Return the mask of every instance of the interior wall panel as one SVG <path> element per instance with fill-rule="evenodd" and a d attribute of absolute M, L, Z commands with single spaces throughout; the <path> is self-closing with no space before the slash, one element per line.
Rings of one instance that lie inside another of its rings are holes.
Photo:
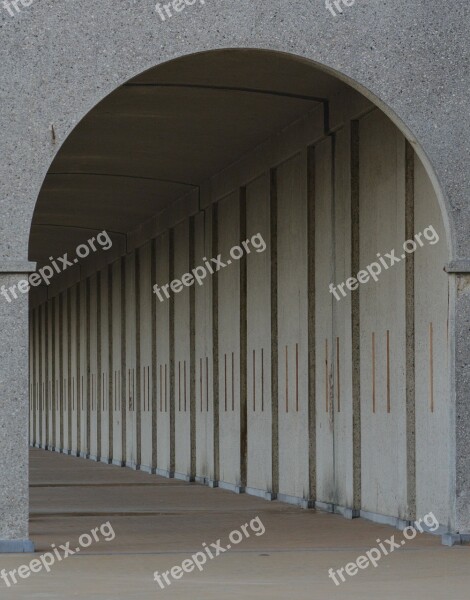
<path fill-rule="evenodd" d="M 309 493 L 308 372 L 308 269 L 307 242 L 307 161 L 306 152 L 301 152 L 279 166 L 277 170 L 277 234 L 278 248 L 277 252 L 278 268 L 278 391 L 279 437 L 279 494 L 281 499 L 306 504 L 309 500 Z"/>
<path fill-rule="evenodd" d="M 219 453 L 220 485 L 239 490 L 242 486 L 241 471 L 240 374 L 240 264 L 230 259 L 230 248 L 240 245 L 240 201 L 239 192 L 234 192 L 218 202 L 218 231 L 219 253 L 227 266 L 217 271 L 218 283 L 218 310 L 219 414 Z"/>
<path fill-rule="evenodd" d="M 140 469 L 150 473 L 153 463 L 153 433 L 152 429 L 153 417 L 153 377 L 154 371 L 152 367 L 153 356 L 152 351 L 153 336 L 152 327 L 152 311 L 153 307 L 151 270 L 152 264 L 152 246 L 150 242 L 139 249 L 139 277 L 140 283 L 139 300 L 140 304 L 139 317 L 139 331 L 138 335 L 140 346 L 140 366 L 139 370 L 140 384 L 141 426 L 141 454 Z"/>
<path fill-rule="evenodd" d="M 135 252 L 125 256 L 125 304 L 124 309 L 126 314 L 125 321 L 125 373 L 124 378 L 125 384 L 126 420 L 125 424 L 126 438 L 126 466 L 136 469 L 137 463 L 137 415 L 138 409 L 137 386 L 136 337 L 136 313 L 137 309 L 136 298 L 136 285 Z"/>
<path fill-rule="evenodd" d="M 271 374 L 271 293 L 270 202 L 270 177 L 268 172 L 246 186 L 246 239 L 250 240 L 249 251 L 247 255 L 247 391 L 248 434 L 247 449 L 247 491 L 253 494 L 271 498 L 273 489 L 272 472 L 272 397 Z M 251 242 L 254 238 L 256 249 Z"/>
<path fill-rule="evenodd" d="M 171 448 L 170 395 L 170 302 L 164 296 L 162 302 L 157 298 L 156 307 L 156 350 L 157 384 L 156 388 L 157 399 L 157 474 L 168 476 L 171 472 Z M 156 239 L 156 274 L 155 278 L 157 285 L 162 286 L 170 283 L 169 233 L 165 232 Z"/>
<path fill-rule="evenodd" d="M 207 482 L 215 478 L 214 467 L 214 436 L 213 425 L 214 421 L 213 398 L 213 351 L 212 342 L 213 330 L 212 307 L 213 279 L 208 273 L 205 278 L 201 280 L 203 285 L 195 284 L 195 353 L 196 395 L 196 479 L 201 482 Z M 210 208 L 198 214 L 195 218 L 195 264 L 196 268 L 204 265 L 204 258 L 211 258 L 212 252 L 212 212 Z M 204 274 L 201 269 L 200 274 Z"/>
<path fill-rule="evenodd" d="M 451 438 L 448 321 L 449 309 L 448 276 L 443 269 L 448 260 L 447 246 L 442 215 L 435 192 L 420 160 L 415 155 L 415 218 L 414 227 L 416 235 L 426 233 L 431 242 L 422 235 L 421 240 L 424 245 L 418 247 L 414 255 L 415 267 L 415 353 L 416 433 L 416 517 L 420 518 L 432 511 L 443 527 L 448 524 L 451 512 L 449 500 L 450 474 L 448 466 L 449 442 Z"/>
<path fill-rule="evenodd" d="M 377 110 L 360 120 L 360 262 L 364 268 L 395 248 L 400 261 L 382 272 L 378 281 L 372 280 L 360 286 L 361 353 L 362 495 L 362 507 L 366 512 L 407 518 L 406 403 L 405 373 L 406 339 L 405 262 L 402 258 L 405 239 L 405 140 L 390 121 Z"/>

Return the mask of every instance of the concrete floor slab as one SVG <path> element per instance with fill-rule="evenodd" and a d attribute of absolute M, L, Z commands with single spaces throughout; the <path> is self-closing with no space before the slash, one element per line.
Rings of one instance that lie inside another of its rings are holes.
<path fill-rule="evenodd" d="M 35 449 L 31 451 L 31 538 L 36 543 L 37 555 L 2 555 L 0 569 L 17 569 L 43 553 L 68 542 L 75 548 L 81 535 L 109 520 L 116 534 L 114 541 L 101 541 L 53 566 L 51 573 L 37 573 L 9 588 L 0 579 L 1 597 L 15 600 L 114 599 L 153 599 L 159 596 L 177 599 L 263 598 L 278 599 L 374 599 L 378 596 L 386 600 L 405 598 L 437 600 L 450 596 L 453 600 L 467 600 L 470 582 L 468 546 L 443 548 L 439 537 L 422 534 L 379 562 L 377 568 L 368 567 L 337 588 L 328 577 L 328 568 L 341 568 L 393 534 L 398 542 L 403 539 L 401 533 L 391 528 L 358 519 L 351 521 L 338 516 L 298 508 L 249 496 L 177 481 Z M 202 572 L 187 573 L 162 591 L 153 580 L 154 571 L 165 572 L 200 550 L 204 542 L 209 545 L 220 538 L 223 546 L 227 545 L 229 532 L 259 516 L 266 530 L 263 536 L 251 536 L 220 556 L 207 562 Z"/>

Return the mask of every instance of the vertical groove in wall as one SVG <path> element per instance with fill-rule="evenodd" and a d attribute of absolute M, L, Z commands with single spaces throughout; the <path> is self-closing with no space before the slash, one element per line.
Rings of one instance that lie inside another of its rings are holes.
<path fill-rule="evenodd" d="M 241 486 L 246 488 L 247 482 L 247 446 L 248 442 L 247 421 L 247 262 L 246 253 L 244 253 L 240 261 L 240 466 Z M 240 224 L 240 239 L 245 241 L 247 232 L 246 201 L 246 187 L 242 187 L 239 192 L 240 204 L 239 208 L 240 212 L 239 218 Z M 232 373 L 232 383 L 233 381 L 233 371 Z"/>
<path fill-rule="evenodd" d="M 102 292 L 101 287 L 102 275 L 102 271 L 99 271 L 96 275 L 96 325 L 97 329 L 96 336 L 97 375 L 97 388 L 96 409 L 97 413 L 96 417 L 97 421 L 96 430 L 97 439 L 96 444 L 97 461 L 101 460 L 102 452 L 102 413 L 104 389 L 102 385 L 102 371 L 101 348 L 102 341 L 101 320 L 101 300 Z"/>
<path fill-rule="evenodd" d="M 152 462 L 151 466 L 153 472 L 157 467 L 158 454 L 157 447 L 157 360 L 158 362 L 156 341 L 157 337 L 156 324 L 157 296 L 153 291 L 153 287 L 156 283 L 156 239 L 152 239 L 151 244 L 151 298 L 151 325 L 152 329 L 151 342 L 152 378 Z M 161 377 L 160 384 L 161 386 Z"/>
<path fill-rule="evenodd" d="M 68 365 L 67 392 L 68 420 L 68 432 L 67 453 L 71 453 L 72 449 L 72 418 L 71 391 L 72 379 L 71 375 L 72 353 L 72 334 L 71 311 L 71 296 L 73 291 L 73 287 L 65 292 L 65 297 L 67 301 L 67 358 Z"/>
<path fill-rule="evenodd" d="M 121 269 L 121 341 L 120 339 L 121 347 L 121 428 L 121 457 L 122 465 L 125 465 L 127 461 L 127 445 L 126 441 L 127 433 L 127 401 L 126 394 L 127 390 L 126 381 L 126 312 L 127 308 L 126 299 L 126 287 L 127 283 L 126 274 L 126 258 L 122 256 L 120 265 Z"/>
<path fill-rule="evenodd" d="M 84 451 L 87 457 L 91 454 L 91 423 L 90 382 L 91 360 L 91 282 L 91 278 L 87 278 L 86 281 L 86 358 L 86 405 L 87 409 L 86 434 L 86 447 Z"/>
<path fill-rule="evenodd" d="M 32 398 L 33 405 L 32 416 L 32 441 L 33 447 L 37 445 L 37 406 L 36 399 L 37 377 L 37 353 L 36 348 L 37 340 L 35 324 L 36 326 L 36 309 L 33 309 L 30 314 L 30 322 L 32 341 L 33 355 L 30 359 L 32 362 L 33 377 Z"/>
<path fill-rule="evenodd" d="M 42 306 L 38 306 L 37 310 L 38 316 L 38 362 L 39 378 L 39 409 L 38 420 L 39 418 L 38 427 L 38 446 L 41 447 L 44 445 L 44 441 L 42 438 L 42 430 L 43 412 L 42 408 L 43 400 L 43 384 L 42 365 L 43 361 L 42 350 Z"/>
<path fill-rule="evenodd" d="M 212 331 L 213 353 L 213 435 L 214 445 L 213 449 L 214 455 L 214 472 L 213 477 L 216 485 L 219 479 L 219 460 L 220 456 L 219 437 L 219 350 L 218 337 L 219 333 L 218 312 L 218 273 L 214 272 L 212 279 L 212 307 L 213 327 Z M 218 256 L 218 207 L 215 202 L 212 206 L 212 257 Z"/>
<path fill-rule="evenodd" d="M 45 449 L 51 449 L 50 438 L 50 410 L 49 397 L 50 393 L 49 368 L 49 347 L 50 343 L 49 334 L 49 304 L 50 300 L 46 299 L 44 306 L 45 316 L 44 314 L 45 320 L 44 334 L 45 342 L 45 352 L 44 356 L 45 364 L 45 410 Z"/>
<path fill-rule="evenodd" d="M 81 400 L 82 390 L 81 375 L 82 377 L 81 368 L 81 344 L 80 333 L 81 311 L 81 304 L 80 283 L 78 283 L 75 290 L 76 296 L 76 310 L 75 314 L 76 320 L 75 324 L 76 338 L 76 349 L 77 347 L 76 357 L 77 373 L 76 371 L 77 383 L 76 414 L 77 414 L 76 423 L 76 455 L 79 456 L 81 449 Z"/>
<path fill-rule="evenodd" d="M 113 288 L 112 265 L 110 264 L 107 268 L 107 279 L 108 285 L 107 289 L 108 311 L 108 321 L 107 325 L 108 331 L 108 347 L 109 351 L 108 358 L 108 416 L 108 462 L 112 465 L 113 459 L 113 446 L 114 442 L 113 421 L 113 394 L 115 393 L 113 385 L 113 355 L 114 351 L 113 336 Z"/>
<path fill-rule="evenodd" d="M 51 357 L 52 361 L 51 366 L 52 375 L 51 373 L 52 399 L 52 404 L 51 408 L 52 414 L 51 420 L 52 426 L 51 442 L 52 450 L 55 450 L 56 446 L 56 420 L 57 416 L 56 401 L 56 394 L 57 392 L 55 382 L 56 384 L 56 343 L 55 339 L 56 331 L 56 296 L 50 301 L 52 302 L 51 311 Z"/>
<path fill-rule="evenodd" d="M 59 340 L 59 392 L 60 401 L 59 406 L 60 407 L 59 414 L 60 426 L 59 430 L 60 434 L 59 443 L 60 450 L 64 451 L 64 422 L 65 418 L 64 409 L 64 397 L 65 387 L 63 373 L 64 375 L 63 352 L 63 336 L 64 316 L 63 303 L 64 293 L 60 293 L 58 297 L 59 305 L 58 333 L 57 333 Z"/>
<path fill-rule="evenodd" d="M 359 288 L 351 293 L 352 361 L 352 397 L 353 431 L 353 510 L 360 510 L 361 506 L 361 402 L 360 379 L 360 292 Z M 351 157 L 350 165 L 351 189 L 351 273 L 358 273 L 360 269 L 360 232 L 359 209 L 360 191 L 359 168 L 359 122 L 355 120 L 351 122 L 351 143 L 350 147 Z"/>
<path fill-rule="evenodd" d="M 174 474 L 175 468 L 175 407 L 176 398 L 175 389 L 175 303 L 174 293 L 170 299 L 169 311 L 170 315 L 169 332 L 170 377 L 170 472 Z M 175 256 L 174 229 L 170 229 L 169 234 L 169 282 L 174 280 L 175 267 L 174 269 Z"/>
<path fill-rule="evenodd" d="M 278 233 L 278 204 L 277 181 L 277 169 L 270 169 L 270 238 L 271 260 L 271 360 L 272 395 L 271 406 L 272 414 L 272 492 L 275 496 L 279 491 L 279 421 L 278 372 L 278 255 L 277 257 L 278 243 L 277 239 Z"/>
<path fill-rule="evenodd" d="M 136 406 L 134 406 L 136 422 L 136 437 L 137 453 L 136 457 L 137 469 L 142 463 L 142 442 L 141 438 L 142 432 L 142 391 L 141 378 L 142 374 L 141 361 L 141 338 L 140 334 L 141 318 L 141 290 L 140 279 L 141 275 L 140 270 L 141 263 L 140 258 L 140 249 L 135 249 L 135 294 L 136 320 L 135 325 L 136 363 L 136 399 L 134 399 L 134 404 L 136 401 Z M 143 388 L 145 391 L 145 380 Z M 145 378 L 145 369 L 144 376 Z"/>
<path fill-rule="evenodd" d="M 416 518 L 416 454 L 415 377 L 415 313 L 414 290 L 415 270 L 414 253 L 407 253 L 405 266 L 406 325 L 406 423 L 407 457 L 407 491 L 408 511 L 407 518 L 411 520 Z M 407 241 L 415 236 L 414 209 L 414 150 L 406 140 L 405 159 L 406 186 L 405 207 L 405 234 Z"/>
<path fill-rule="evenodd" d="M 96 433 L 97 437 L 96 444 L 96 460 L 101 460 L 103 442 L 101 432 L 101 427 L 103 400 L 104 389 L 102 385 L 103 379 L 101 372 L 102 371 L 101 356 L 101 347 L 102 343 L 101 334 L 101 279 L 102 271 L 98 271 L 96 275 L 96 348 L 96 370 L 97 374 L 96 395 Z"/>
<path fill-rule="evenodd" d="M 193 481 L 196 475 L 196 327 L 195 323 L 196 315 L 196 299 L 195 284 L 189 288 L 190 316 L 190 450 L 191 454 L 190 463 L 190 479 Z M 195 221 L 194 217 L 190 217 L 189 222 L 189 272 L 195 268 Z"/>
<path fill-rule="evenodd" d="M 315 502 L 316 498 L 316 380 L 315 376 L 316 370 L 315 341 L 316 337 L 315 322 L 315 296 L 316 292 L 315 281 L 315 198 L 316 194 L 315 167 L 315 147 L 309 147 L 307 153 L 307 235 L 308 301 L 308 425 L 309 447 L 309 499 Z"/>

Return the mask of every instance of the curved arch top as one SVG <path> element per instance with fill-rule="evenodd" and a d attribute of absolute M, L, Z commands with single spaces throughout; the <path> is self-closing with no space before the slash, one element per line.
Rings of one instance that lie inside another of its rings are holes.
<path fill-rule="evenodd" d="M 274 3 L 268 0 L 215 3 L 191 9 L 164 22 L 159 19 L 153 2 L 130 7 L 126 2 L 103 1 L 90 12 L 89 3 L 79 0 L 72 5 L 49 7 L 40 2 L 21 14 L 14 23 L 7 20 L 2 30 L 3 44 L 7 55 L 4 72 L 5 106 L 14 108 L 2 112 L 3 155 L 12 157 L 2 168 L 1 188 L 5 229 L 0 246 L 0 256 L 9 257 L 14 246 L 17 260 L 26 259 L 29 226 L 37 196 L 50 164 L 58 149 L 73 129 L 94 106 L 121 84 L 152 67 L 186 55 L 229 48 L 271 50 L 314 62 L 316 66 L 353 86 L 379 106 L 404 132 L 422 159 L 437 190 L 451 246 L 451 260 L 463 259 L 470 256 L 466 238 L 470 217 L 465 210 L 470 186 L 464 172 L 470 146 L 464 139 L 470 130 L 463 121 L 468 118 L 465 83 L 470 77 L 464 66 L 468 52 L 464 42 L 453 49 L 455 72 L 450 74 L 447 68 L 447 50 L 441 46 L 450 27 L 465 40 L 464 22 L 457 11 L 449 12 L 437 1 L 415 3 L 411 6 L 395 2 L 375 7 L 356 5 L 342 16 L 333 17 L 322 2 L 300 1 L 292 5 Z M 19 36 L 49 31 L 54 26 L 55 44 L 43 44 L 43 34 L 28 36 L 33 41 L 20 55 L 16 50 Z M 442 82 L 434 94 L 429 81 Z M 446 140 L 460 139 L 459 148 Z M 18 165 L 27 165 L 18 178 Z M 463 83 L 455 90 L 455 80 Z M 436 31 L 434 38 L 427 31 Z"/>

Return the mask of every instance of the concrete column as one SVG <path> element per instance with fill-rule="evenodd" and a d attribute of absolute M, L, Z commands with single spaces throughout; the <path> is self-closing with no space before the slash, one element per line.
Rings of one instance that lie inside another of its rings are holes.
<path fill-rule="evenodd" d="M 447 270 L 452 272 L 449 279 L 450 296 L 449 327 L 450 354 L 449 359 L 451 383 L 451 445 L 449 454 L 451 478 L 450 486 L 451 490 L 451 497 L 455 498 L 450 521 L 451 525 L 450 529 L 455 533 L 446 543 L 451 543 L 459 540 L 460 536 L 464 535 L 467 542 L 470 538 L 470 415 L 469 407 L 470 387 L 469 329 L 470 317 L 470 260 L 465 260 L 448 266 Z"/>
<path fill-rule="evenodd" d="M 8 303 L 4 297 L 0 297 L 0 319 L 3 341 L 0 351 L 2 370 L 0 385 L 0 552 L 34 552 L 34 546 L 28 538 L 29 499 L 28 480 L 28 295 L 19 293 L 17 298 Z M 26 265 L 19 271 L 17 266 L 14 272 L 4 272 L 0 274 L 0 286 L 9 287 L 26 278 L 31 265 Z"/>

